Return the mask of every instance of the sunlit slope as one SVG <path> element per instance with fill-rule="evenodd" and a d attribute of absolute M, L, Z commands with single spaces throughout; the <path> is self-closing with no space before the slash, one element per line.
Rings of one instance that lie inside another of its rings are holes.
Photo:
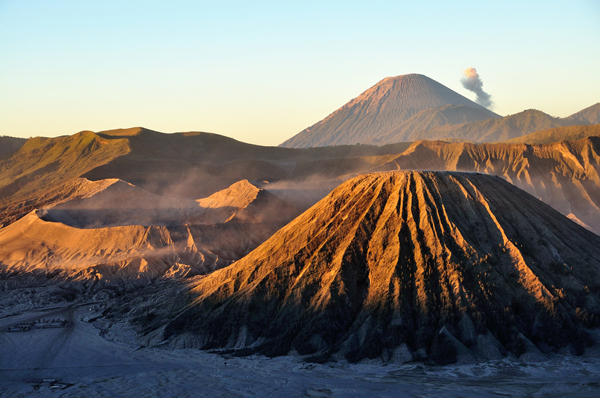
<path fill-rule="evenodd" d="M 8 225 L 32 210 L 70 199 L 82 198 L 77 179 L 83 177 L 96 181 L 111 179 L 120 179 L 158 195 L 191 199 L 206 197 L 241 180 L 264 184 L 285 179 L 309 179 L 336 178 L 340 175 L 367 170 L 383 160 L 362 159 L 400 153 L 410 145 L 405 143 L 380 147 L 372 146 L 348 146 L 332 148 L 297 149 L 258 146 L 244 143 L 220 135 L 200 132 L 166 134 L 142 128 L 131 128 L 94 133 L 83 132 L 70 136 L 54 138 L 32 138 L 13 156 L 0 161 L 0 225 Z"/>
<path fill-rule="evenodd" d="M 367 357 L 388 360 L 401 355 L 405 360 L 430 358 L 441 363 L 463 360 L 500 358 L 509 351 L 517 355 L 538 352 L 533 343 L 551 352 L 567 346 L 580 353 L 591 340 L 584 328 L 594 325 L 600 310 L 600 238 L 533 197 L 496 176 L 450 172 L 389 172 L 362 175 L 346 182 L 243 259 L 198 281 L 188 297 L 193 301 L 165 328 L 163 337 L 204 347 L 242 347 L 269 355 L 283 355 L 292 351 L 326 358 L 335 353 L 353 361 Z"/>
<path fill-rule="evenodd" d="M 423 141 L 415 143 L 405 152 L 385 166 L 388 170 L 444 170 L 473 171 L 501 176 L 518 187 L 523 189 L 574 220 L 587 226 L 600 234 L 600 137 L 590 137 L 582 140 L 556 143 L 547 145 L 446 143 L 438 141 Z"/>
<path fill-rule="evenodd" d="M 576 126 L 560 127 L 542 130 L 521 137 L 517 137 L 507 141 L 505 143 L 516 144 L 520 143 L 531 144 L 548 144 L 563 141 L 573 141 L 578 140 L 592 136 L 600 136 L 600 124 L 594 124 L 596 125 L 584 126 Z"/>
<path fill-rule="evenodd" d="M 38 193 L 51 186 L 65 182 L 127 153 L 131 150 L 126 139 L 106 140 L 91 131 L 84 131 L 73 135 L 55 138 L 44 138 L 40 137 L 29 139 L 12 158 L 0 161 L 0 204 L 24 198 L 33 193 Z"/>
<path fill-rule="evenodd" d="M 281 146 L 300 148 L 363 143 L 373 143 L 382 144 L 405 141 L 409 135 L 407 131 L 417 126 L 428 127 L 454 121 L 466 122 L 499 117 L 499 116 L 426 76 L 417 74 L 409 74 L 384 79 L 324 119 L 281 144 Z M 448 106 L 453 104 L 458 107 L 435 114 L 421 115 L 409 126 L 401 124 L 423 110 Z"/>
<path fill-rule="evenodd" d="M 0 269 L 5 272 L 37 272 L 60 273 L 65 277 L 86 279 L 109 278 L 130 278 L 202 274 L 227 265 L 251 251 L 297 215 L 297 210 L 265 191 L 243 181 L 206 199 L 197 201 L 157 196 L 119 180 L 104 180 L 89 184 L 87 197 L 63 202 L 55 206 L 34 211 L 10 225 L 0 230 Z"/>

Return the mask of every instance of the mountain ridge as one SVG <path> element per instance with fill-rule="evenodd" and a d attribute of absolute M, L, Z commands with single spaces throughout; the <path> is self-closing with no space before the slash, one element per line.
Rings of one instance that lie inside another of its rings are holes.
<path fill-rule="evenodd" d="M 412 135 L 413 140 L 427 139 L 431 140 L 447 138 L 452 138 L 465 139 L 477 142 L 500 142 L 545 129 L 567 126 L 575 124 L 574 120 L 567 118 L 559 118 L 553 117 L 541 111 L 533 109 L 529 109 L 513 115 L 509 115 L 504 117 L 454 125 L 445 125 L 437 128 L 421 131 Z"/>

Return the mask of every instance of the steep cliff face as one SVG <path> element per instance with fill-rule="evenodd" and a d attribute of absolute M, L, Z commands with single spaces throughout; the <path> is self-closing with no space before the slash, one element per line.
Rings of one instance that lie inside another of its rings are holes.
<path fill-rule="evenodd" d="M 414 143 L 409 149 L 382 167 L 389 170 L 430 170 L 473 171 L 501 176 L 518 187 L 528 192 L 574 220 L 600 234 L 600 137 L 589 137 L 578 141 L 561 142 L 545 145 L 473 144 L 424 141 Z"/>
<path fill-rule="evenodd" d="M 340 354 L 352 361 L 367 358 L 433 359 L 441 364 L 459 359 L 498 358 L 510 351 L 517 355 L 537 351 L 536 345 L 547 352 L 567 347 L 580 353 L 590 341 L 585 328 L 595 325 L 600 315 L 600 237 L 571 221 L 547 205 L 496 176 L 450 172 L 391 172 L 362 175 L 346 182 L 243 259 L 200 280 L 188 295 L 191 302 L 163 331 L 163 338 L 170 338 L 173 344 L 192 344 L 202 347 L 245 347 L 269 355 L 284 355 L 292 350 L 322 358 Z"/>

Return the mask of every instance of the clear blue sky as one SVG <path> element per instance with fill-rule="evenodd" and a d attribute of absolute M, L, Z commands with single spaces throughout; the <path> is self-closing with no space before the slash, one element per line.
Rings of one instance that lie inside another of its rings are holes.
<path fill-rule="evenodd" d="M 276 145 L 318 121 L 383 78 L 410 73 L 421 73 L 474 100 L 474 95 L 461 87 L 462 70 L 475 66 L 495 104 L 495 112 L 504 115 L 535 108 L 561 118 L 600 101 L 600 0 L 464 2 L 434 1 L 295 1 L 136 1 L 90 0 L 66 1 L 0 0 L 0 135 L 23 136 L 51 136 L 71 134 L 84 129 L 96 131 L 122 127 L 142 126 L 165 132 L 188 131 L 210 131 L 255 144 Z"/>

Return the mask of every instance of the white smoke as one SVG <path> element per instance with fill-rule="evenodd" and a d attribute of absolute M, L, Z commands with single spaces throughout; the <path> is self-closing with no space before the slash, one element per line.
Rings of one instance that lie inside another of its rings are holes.
<path fill-rule="evenodd" d="M 477 95 L 475 102 L 487 108 L 491 108 L 493 104 L 491 99 L 491 95 L 482 90 L 483 83 L 480 77 L 475 68 L 469 66 L 464 72 L 464 76 L 461 80 L 463 87 L 473 92 Z"/>

